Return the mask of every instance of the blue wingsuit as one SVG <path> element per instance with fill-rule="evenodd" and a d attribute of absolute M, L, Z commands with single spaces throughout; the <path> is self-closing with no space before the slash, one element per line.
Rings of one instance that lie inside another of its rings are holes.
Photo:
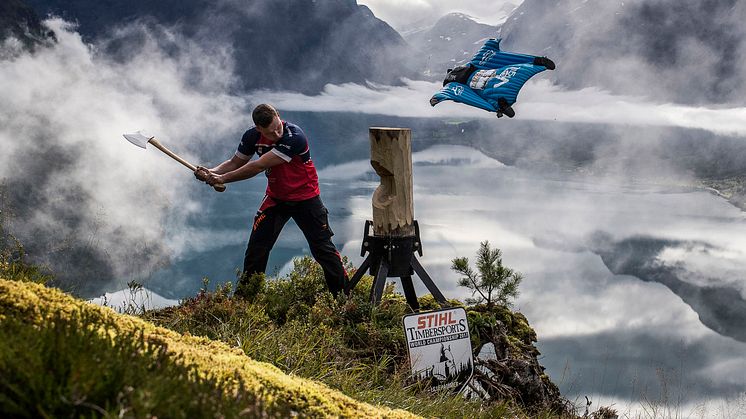
<path fill-rule="evenodd" d="M 434 106 L 444 100 L 451 100 L 480 108 L 491 112 L 495 112 L 499 118 L 504 114 L 512 118 L 516 114 L 510 106 L 516 102 L 518 93 L 527 80 L 546 69 L 555 70 L 555 64 L 549 58 L 499 51 L 500 39 L 491 39 L 486 42 L 469 63 L 450 70 L 443 83 L 444 87 L 430 99 L 430 104 Z"/>

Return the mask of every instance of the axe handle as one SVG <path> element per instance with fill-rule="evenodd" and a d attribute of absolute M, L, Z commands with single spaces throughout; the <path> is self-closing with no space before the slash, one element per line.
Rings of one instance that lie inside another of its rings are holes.
<path fill-rule="evenodd" d="M 148 142 L 157 148 L 164 153 L 188 168 L 193 172 L 197 172 L 197 168 L 164 146 L 154 138 L 150 138 Z M 222 184 L 216 184 L 212 186 L 216 191 L 221 192 L 225 191 L 226 187 Z"/>

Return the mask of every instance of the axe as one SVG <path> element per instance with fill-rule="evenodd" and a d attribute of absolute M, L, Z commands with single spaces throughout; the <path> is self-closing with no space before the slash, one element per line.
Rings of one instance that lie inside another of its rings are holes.
<path fill-rule="evenodd" d="M 170 157 L 187 167 L 194 172 L 198 171 L 196 167 L 171 151 L 155 139 L 155 137 L 144 135 L 142 132 L 138 131 L 130 134 L 124 134 L 123 137 L 133 144 L 144 149 L 145 149 L 148 143 L 151 144 Z M 212 186 L 216 191 L 221 192 L 225 191 L 226 187 L 222 184 L 216 184 Z"/>

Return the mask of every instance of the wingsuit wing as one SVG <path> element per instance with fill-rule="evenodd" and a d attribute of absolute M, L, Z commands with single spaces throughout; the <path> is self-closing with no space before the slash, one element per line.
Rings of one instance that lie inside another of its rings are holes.
<path fill-rule="evenodd" d="M 536 56 L 506 52 L 500 50 L 500 39 L 488 39 L 485 43 L 469 62 L 478 69 L 496 69 L 517 64 L 532 64 L 536 58 L 542 58 Z"/>
<path fill-rule="evenodd" d="M 490 112 L 495 112 L 498 110 L 492 104 L 481 97 L 466 85 L 456 82 L 451 82 L 445 86 L 430 99 L 430 103 L 433 107 L 438 103 L 445 100 L 451 100 L 459 103 L 463 103 L 486 110 Z"/>
<path fill-rule="evenodd" d="M 455 78 L 447 76 L 445 86 L 430 99 L 430 104 L 434 106 L 444 100 L 449 100 L 474 106 L 492 112 L 496 112 L 500 117 L 504 113 L 512 117 L 514 113 L 510 106 L 516 102 L 519 91 L 528 80 L 535 75 L 547 69 L 554 69 L 555 65 L 549 58 L 499 51 L 500 39 L 490 39 L 481 48 L 468 64 L 468 78 L 462 76 L 454 81 L 449 81 Z M 459 74 L 465 74 L 462 67 Z"/>
<path fill-rule="evenodd" d="M 508 106 L 515 104 L 519 92 L 526 82 L 535 75 L 545 70 L 545 68 L 530 64 L 515 64 L 500 68 L 482 77 L 486 77 L 490 79 L 485 83 L 483 89 L 478 89 L 475 85 L 474 89 L 477 89 L 479 95 L 496 107 L 500 98 L 504 98 Z M 480 77 L 475 77 L 472 81 L 476 81 Z M 473 86 L 478 83 L 470 83 Z"/>

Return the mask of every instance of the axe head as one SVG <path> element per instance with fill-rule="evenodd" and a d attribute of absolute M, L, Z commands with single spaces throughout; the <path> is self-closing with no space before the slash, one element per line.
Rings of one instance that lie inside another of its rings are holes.
<path fill-rule="evenodd" d="M 133 144 L 137 146 L 145 149 L 148 143 L 154 137 L 145 134 L 140 131 L 136 131 L 138 132 L 127 134 L 123 134 L 124 138 Z"/>

